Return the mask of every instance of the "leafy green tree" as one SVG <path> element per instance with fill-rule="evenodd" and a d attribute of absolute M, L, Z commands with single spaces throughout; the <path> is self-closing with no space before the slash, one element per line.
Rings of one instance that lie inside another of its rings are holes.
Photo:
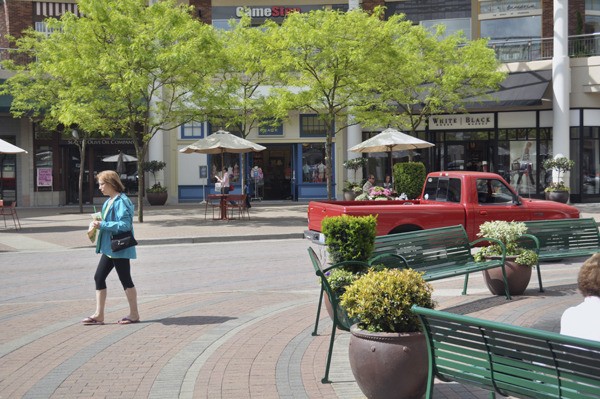
<path fill-rule="evenodd" d="M 499 64 L 492 49 L 487 46 L 487 40 L 468 41 L 461 32 L 446 36 L 442 26 L 432 33 L 423 26 L 410 24 L 402 15 L 394 15 L 385 22 L 380 39 L 380 53 L 373 63 L 367 65 L 371 70 L 370 74 L 378 76 L 377 80 L 368 80 L 364 82 L 374 94 L 378 94 L 378 101 L 370 103 L 356 110 L 357 117 L 364 125 L 376 127 L 381 126 L 392 126 L 414 132 L 424 119 L 430 115 L 461 112 L 465 110 L 465 104 L 467 100 L 474 102 L 482 100 L 505 79 L 506 74 L 499 71 Z"/>
<path fill-rule="evenodd" d="M 279 124 L 287 117 L 287 112 L 273 105 L 275 101 L 274 95 L 269 89 L 273 83 L 270 60 L 262 55 L 270 40 L 277 40 L 277 33 L 278 27 L 273 21 L 268 21 L 259 28 L 251 27 L 251 18 L 245 14 L 239 21 L 233 23 L 230 30 L 222 31 L 219 38 L 222 42 L 226 59 L 221 71 L 217 74 L 215 83 L 218 87 L 218 101 L 210 111 L 209 120 L 213 126 L 219 127 L 241 133 L 242 138 L 247 138 L 251 131 L 262 125 Z M 246 154 L 242 154 L 241 171 L 243 193 L 246 185 Z"/>
<path fill-rule="evenodd" d="M 332 198 L 332 146 L 335 135 L 357 122 L 350 118 L 356 105 L 364 107 L 369 100 L 364 94 L 363 86 L 365 82 L 376 78 L 365 73 L 367 66 L 377 58 L 380 50 L 378 36 L 382 22 L 380 18 L 381 10 L 370 15 L 360 9 L 347 12 L 330 10 L 319 10 L 306 13 L 294 13 L 288 16 L 280 27 L 278 38 L 265 53 L 273 60 L 272 65 L 279 67 L 278 74 L 282 84 L 278 106 L 287 110 L 296 110 L 317 114 L 326 128 L 325 160 L 328 198 Z"/>
<path fill-rule="evenodd" d="M 49 26 L 56 30 L 45 39 L 30 29 L 16 43 L 20 50 L 36 58 L 22 68 L 17 68 L 17 74 L 8 81 L 7 89 L 15 98 L 11 111 L 16 117 L 26 114 L 47 119 L 49 125 L 59 122 L 66 126 L 78 125 L 82 131 L 109 136 L 121 135 L 132 139 L 136 150 L 138 176 L 144 176 L 142 166 L 151 139 L 161 130 L 169 130 L 192 120 L 203 120 L 214 99 L 213 78 L 222 62 L 222 51 L 213 28 L 203 24 L 192 16 L 192 8 L 180 5 L 174 0 L 159 1 L 149 7 L 146 0 L 79 0 L 78 5 L 84 17 L 78 18 L 72 14 L 66 14 L 59 20 L 48 20 Z M 140 178 L 138 188 L 138 221 L 143 222 L 144 179 Z"/>

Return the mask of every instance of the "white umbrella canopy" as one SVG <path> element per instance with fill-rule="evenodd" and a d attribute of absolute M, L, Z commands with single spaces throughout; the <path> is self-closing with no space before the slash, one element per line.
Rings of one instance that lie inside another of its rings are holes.
<path fill-rule="evenodd" d="M 1 139 L 0 140 L 0 154 L 12 154 L 23 153 L 27 153 L 27 151 L 21 148 L 7 142 Z"/>
<path fill-rule="evenodd" d="M 230 153 L 238 153 L 257 152 L 265 150 L 266 147 L 234 135 L 224 130 L 220 130 L 187 146 L 180 150 L 181 153 L 221 154 L 225 152 Z"/>
<path fill-rule="evenodd" d="M 185 147 L 180 150 L 181 153 L 221 154 L 221 163 L 222 167 L 224 164 L 223 153 L 238 153 L 259 152 L 265 150 L 266 147 L 234 135 L 229 132 L 222 130 L 218 130 L 218 131 Z"/>
<path fill-rule="evenodd" d="M 428 142 L 404 133 L 392 128 L 388 128 L 371 138 L 350 148 L 350 151 L 363 153 L 380 152 L 389 152 L 425 148 L 434 146 L 434 144 Z"/>
<path fill-rule="evenodd" d="M 360 143 L 350 148 L 350 151 L 362 153 L 387 152 L 390 159 L 390 169 L 392 173 L 393 171 L 392 159 L 391 152 L 396 151 L 418 149 L 427 148 L 435 145 L 392 128 L 388 128 L 375 136 Z"/>
<path fill-rule="evenodd" d="M 117 173 L 122 174 L 126 173 L 127 169 L 124 162 L 135 162 L 139 159 L 133 156 L 119 152 L 119 154 L 114 155 L 103 158 L 103 162 L 116 162 L 117 164 L 116 169 L 115 169 Z"/>
<path fill-rule="evenodd" d="M 119 162 L 120 159 L 123 162 L 133 162 L 137 161 L 137 158 L 133 156 L 127 154 L 121 153 L 106 157 L 102 159 L 105 162 Z"/>

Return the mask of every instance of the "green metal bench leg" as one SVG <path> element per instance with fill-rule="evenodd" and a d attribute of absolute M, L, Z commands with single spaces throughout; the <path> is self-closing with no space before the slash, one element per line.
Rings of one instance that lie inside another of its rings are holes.
<path fill-rule="evenodd" d="M 468 272 L 465 276 L 464 284 L 463 289 L 462 295 L 467 295 L 467 290 L 469 275 L 469 273 Z"/>
<path fill-rule="evenodd" d="M 315 323 L 314 331 L 312 332 L 312 336 L 316 336 L 318 335 L 317 333 L 318 325 L 320 317 L 320 312 L 322 304 L 324 292 L 324 289 L 322 285 L 321 284 L 321 289 L 320 293 L 318 306 L 316 318 Z"/>
<path fill-rule="evenodd" d="M 505 290 L 506 299 L 509 300 L 511 300 L 512 299 L 510 295 L 508 283 L 506 273 L 504 266 L 501 266 Z"/>
<path fill-rule="evenodd" d="M 544 292 L 543 286 L 542 284 L 541 271 L 540 267 L 539 260 L 538 261 L 536 267 L 538 278 L 539 288 L 539 292 Z"/>
<path fill-rule="evenodd" d="M 335 322 L 333 322 L 333 325 L 331 335 L 329 348 L 326 366 L 325 374 L 321 381 L 323 384 L 330 383 L 332 383 L 331 382 L 328 377 L 329 377 L 329 371 L 331 362 L 334 343 L 335 338 L 336 328 L 337 327 Z"/>

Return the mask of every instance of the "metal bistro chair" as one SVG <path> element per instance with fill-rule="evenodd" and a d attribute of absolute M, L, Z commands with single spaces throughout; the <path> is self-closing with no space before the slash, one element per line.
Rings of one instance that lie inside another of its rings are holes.
<path fill-rule="evenodd" d="M 206 196 L 205 213 L 205 219 L 206 221 L 208 209 L 211 208 L 212 212 L 212 219 L 215 220 L 215 213 L 214 215 L 215 208 L 218 212 L 219 218 L 220 218 L 221 207 L 220 202 L 220 197 L 210 194 Z"/>
<path fill-rule="evenodd" d="M 0 209 L 0 216 L 1 214 L 4 220 L 5 228 L 7 228 L 6 219 L 6 217 L 10 215 L 12 217 L 14 225 L 15 225 L 15 229 L 21 229 L 20 220 L 19 220 L 16 208 L 16 203 L 17 202 L 13 201 L 10 206 L 5 206 L 1 204 Z"/>
<path fill-rule="evenodd" d="M 331 304 L 332 310 L 331 316 L 333 323 L 331 334 L 326 366 L 325 374 L 321 381 L 323 383 L 330 383 L 329 376 L 329 372 L 335 338 L 336 328 L 345 331 L 350 331 L 350 327 L 358 321 L 351 319 L 340 305 L 340 300 L 327 281 L 326 274 L 333 269 L 344 266 L 351 266 L 353 262 L 351 261 L 342 262 L 324 269 L 323 269 L 317 256 L 313 249 L 309 247 L 308 250 L 316 275 L 320 278 L 321 286 L 321 291 L 319 300 L 319 304 L 315 326 L 315 331 L 311 334 L 317 336 L 316 329 L 320 315 L 320 310 L 323 298 L 323 294 L 326 294 Z M 364 262 L 356 262 L 356 266 L 361 268 L 364 267 Z"/>
<path fill-rule="evenodd" d="M 234 219 L 234 211 L 237 210 L 239 215 L 239 219 L 243 219 L 245 214 L 249 221 L 250 217 L 249 212 L 246 202 L 247 194 L 231 195 L 231 193 L 228 197 L 227 209 L 231 211 L 231 218 Z"/>

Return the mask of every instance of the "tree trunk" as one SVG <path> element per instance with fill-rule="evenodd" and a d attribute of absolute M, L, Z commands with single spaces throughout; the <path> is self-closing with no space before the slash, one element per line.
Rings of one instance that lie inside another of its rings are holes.
<path fill-rule="evenodd" d="M 78 148 L 80 153 L 80 166 L 78 182 L 79 212 L 83 214 L 83 179 L 85 167 L 86 153 L 86 140 L 82 138 L 81 144 L 77 143 Z M 92 197 L 93 199 L 93 193 L 91 193 Z"/>

